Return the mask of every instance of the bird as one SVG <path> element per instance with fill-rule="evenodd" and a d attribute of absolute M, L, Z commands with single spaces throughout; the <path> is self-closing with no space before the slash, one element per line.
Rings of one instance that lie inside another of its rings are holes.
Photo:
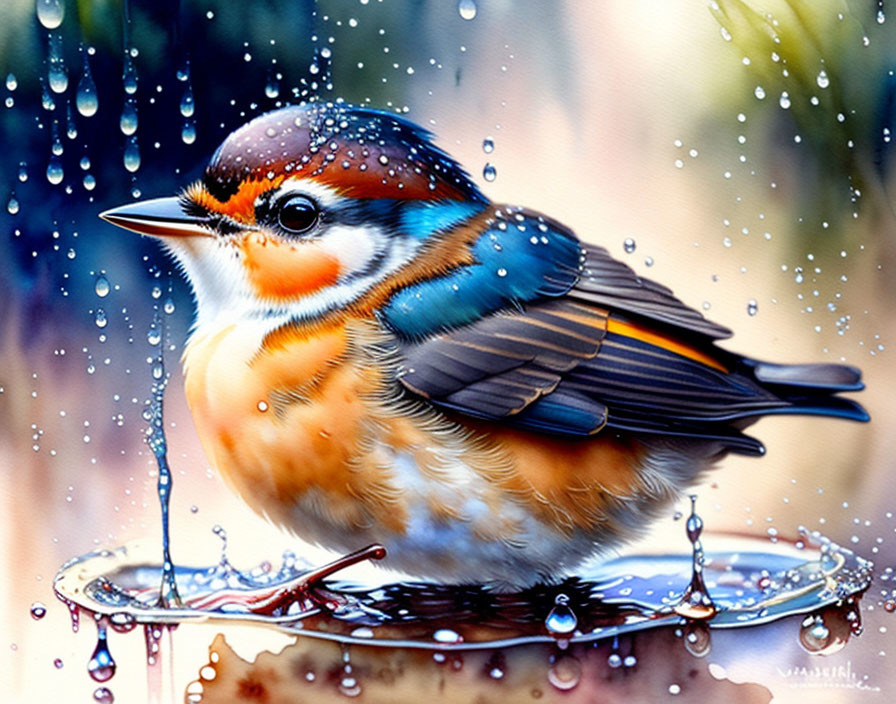
<path fill-rule="evenodd" d="M 762 455 L 763 445 L 743 430 L 762 415 L 805 414 L 868 421 L 860 404 L 839 394 L 863 389 L 860 369 L 840 364 L 775 364 L 732 353 L 716 344 L 733 333 L 677 299 L 669 288 L 639 275 L 599 245 L 587 243 L 559 221 L 525 207 L 493 203 L 427 130 L 400 115 L 350 103 L 318 101 L 280 108 L 254 118 L 224 138 L 201 177 L 175 196 L 136 202 L 101 213 L 105 221 L 160 240 L 190 282 L 197 311 L 183 354 L 185 394 L 204 453 L 218 473 L 255 511 L 293 535 L 332 550 L 348 552 L 375 541 L 387 549 L 383 565 L 436 583 L 485 584 L 508 590 L 552 582 L 639 535 L 685 490 L 728 454 Z"/>

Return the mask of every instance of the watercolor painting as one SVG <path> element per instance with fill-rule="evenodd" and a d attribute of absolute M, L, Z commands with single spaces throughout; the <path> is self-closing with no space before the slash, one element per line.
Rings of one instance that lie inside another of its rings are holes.
<path fill-rule="evenodd" d="M 883 0 L 684 0 L 660 3 L 480 0 L 164 0 L 11 0 L 0 9 L 1 155 L 0 160 L 0 496 L 3 556 L 0 676 L 10 701 L 187 702 L 265 701 L 469 702 L 520 701 L 889 701 L 896 691 L 889 632 L 896 608 L 896 437 L 890 417 L 896 217 L 892 133 L 896 126 L 896 23 Z"/>

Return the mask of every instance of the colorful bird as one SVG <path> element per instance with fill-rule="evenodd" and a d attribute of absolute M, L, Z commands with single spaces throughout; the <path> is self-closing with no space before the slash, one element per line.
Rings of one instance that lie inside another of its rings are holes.
<path fill-rule="evenodd" d="M 429 579 L 520 587 L 566 574 L 584 559 L 636 536 L 687 486 L 729 452 L 760 456 L 764 446 L 741 431 L 757 417 L 772 414 L 810 414 L 866 421 L 865 410 L 837 393 L 863 389 L 858 369 L 835 364 L 777 365 L 742 357 L 714 345 L 732 333 L 680 302 L 666 287 L 638 276 L 599 246 L 583 243 L 562 223 L 528 209 L 491 203 L 453 159 L 433 144 L 429 132 L 394 114 L 340 103 L 314 103 L 265 113 L 231 134 L 216 151 L 202 179 L 176 197 L 133 203 L 101 214 L 111 223 L 158 238 L 180 263 L 196 294 L 197 318 L 184 353 L 186 396 L 205 452 L 218 472 L 257 512 L 309 541 L 345 552 L 376 541 L 389 551 L 384 564 Z"/>

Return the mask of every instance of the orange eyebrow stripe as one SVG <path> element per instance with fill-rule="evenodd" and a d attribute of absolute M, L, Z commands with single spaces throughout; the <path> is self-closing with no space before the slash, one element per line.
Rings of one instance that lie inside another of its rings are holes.
<path fill-rule="evenodd" d="M 693 360 L 725 373 L 729 373 L 727 369 L 718 361 L 710 356 L 692 347 L 657 333 L 637 324 L 610 318 L 607 325 L 607 332 L 621 335 L 639 340 Z"/>
<path fill-rule="evenodd" d="M 187 196 L 194 202 L 207 210 L 225 215 L 239 222 L 246 224 L 255 224 L 254 204 L 258 196 L 279 186 L 285 180 L 285 175 L 278 175 L 273 178 L 265 178 L 247 180 L 240 183 L 237 191 L 226 201 L 220 201 L 209 193 L 205 187 L 200 184 L 188 191 Z"/>

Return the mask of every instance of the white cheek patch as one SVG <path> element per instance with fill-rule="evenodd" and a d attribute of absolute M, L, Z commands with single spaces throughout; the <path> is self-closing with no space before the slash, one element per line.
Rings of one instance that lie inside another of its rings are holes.
<path fill-rule="evenodd" d="M 341 279 L 349 278 L 354 274 L 368 270 L 372 262 L 382 254 L 386 247 L 386 236 L 379 228 L 358 226 L 332 225 L 319 241 L 320 247 L 330 254 L 340 262 Z"/>

